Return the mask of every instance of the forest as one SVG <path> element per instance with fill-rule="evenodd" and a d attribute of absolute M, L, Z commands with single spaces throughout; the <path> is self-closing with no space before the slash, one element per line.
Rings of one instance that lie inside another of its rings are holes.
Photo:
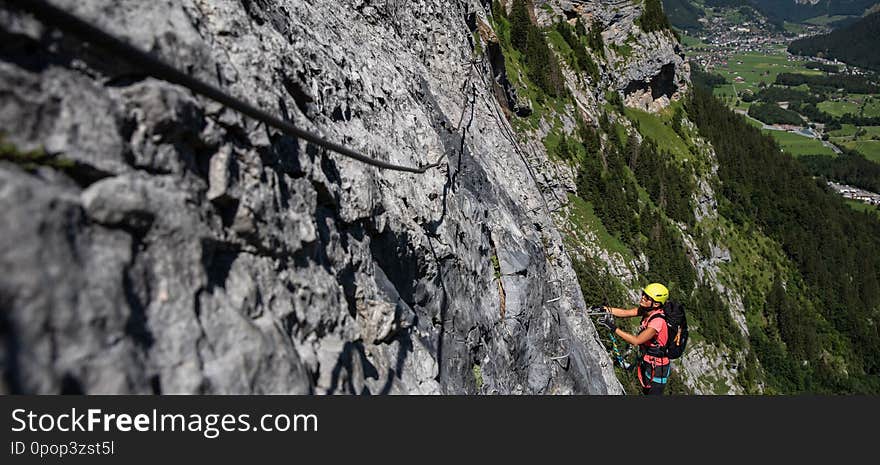
<path fill-rule="evenodd" d="M 751 302 L 747 305 L 760 306 L 765 318 L 778 324 L 765 326 L 763 331 L 751 331 L 750 341 L 764 368 L 770 372 L 778 389 L 785 391 L 836 392 L 880 392 L 880 337 L 876 323 L 880 309 L 880 254 L 880 223 L 874 215 L 849 209 L 841 197 L 830 191 L 821 180 L 814 179 L 801 163 L 780 150 L 776 142 L 729 109 L 706 89 L 697 84 L 687 104 L 688 114 L 716 150 L 723 197 L 731 203 L 721 212 L 738 225 L 755 225 L 780 244 L 788 257 L 797 267 L 798 276 L 794 278 L 777 277 L 773 289 L 763 303 Z M 835 356 L 847 363 L 844 371 L 831 361 Z"/>
<path fill-rule="evenodd" d="M 748 108 L 748 115 L 765 123 L 770 124 L 779 124 L 802 125 L 803 121 L 798 113 L 782 108 L 775 103 L 755 103 Z"/>
<path fill-rule="evenodd" d="M 880 12 L 875 12 L 847 26 L 833 31 L 827 34 L 802 38 L 794 41 L 788 47 L 789 52 L 799 55 L 816 56 L 827 58 L 835 58 L 850 64 L 873 70 L 880 71 L 880 54 L 877 49 L 880 45 Z"/>

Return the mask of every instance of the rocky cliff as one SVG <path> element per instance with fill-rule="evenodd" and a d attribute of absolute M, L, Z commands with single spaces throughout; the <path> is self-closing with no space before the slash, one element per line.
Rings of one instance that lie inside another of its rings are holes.
<path fill-rule="evenodd" d="M 167 2 L 53 0 L 58 5 L 199 78 L 334 141 L 398 164 L 421 165 L 441 159 L 441 166 L 422 175 L 378 170 L 277 132 L 180 87 L 157 80 L 92 44 L 85 44 L 4 5 L 0 12 L 0 126 L 15 161 L 0 162 L 0 199 L 5 219 L 0 229 L 3 392 L 50 393 L 622 393 L 592 324 L 581 314 L 584 302 L 542 192 L 514 144 L 491 89 L 484 84 L 492 75 L 489 63 L 471 64 L 474 46 L 467 18 L 485 9 L 478 2 L 429 0 L 410 1 L 186 0 Z M 22 163 L 36 152 L 54 163 Z"/>
<path fill-rule="evenodd" d="M 641 30 L 637 23 L 643 11 L 642 3 L 629 0 L 605 0 L 588 2 L 570 1 L 537 1 L 540 22 L 548 25 L 565 18 L 579 18 L 583 21 L 603 27 L 602 34 L 606 47 L 599 59 L 603 61 L 603 79 L 597 89 L 610 88 L 622 93 L 628 106 L 655 112 L 668 106 L 670 102 L 681 98 L 687 91 L 690 79 L 690 67 L 679 44 L 671 32 L 666 30 L 647 33 Z"/>
<path fill-rule="evenodd" d="M 640 250 L 636 253 L 614 239 L 608 239 L 609 233 L 593 213 L 597 200 L 586 212 L 578 196 L 578 167 L 567 160 L 559 160 L 559 137 L 578 138 L 577 118 L 596 128 L 602 139 L 603 151 L 586 156 L 598 156 L 606 169 L 609 165 L 607 150 L 622 133 L 640 143 L 649 139 L 665 153 L 666 163 L 677 165 L 693 183 L 690 204 L 695 220 L 693 225 L 671 222 L 698 283 L 703 283 L 719 296 L 720 300 L 704 310 L 714 315 L 728 314 L 742 337 L 748 338 L 743 291 L 755 292 L 747 271 L 731 262 L 733 252 L 741 259 L 764 253 L 780 258 L 779 250 L 759 252 L 750 245 L 743 246 L 741 234 L 718 214 L 718 163 L 712 146 L 698 134 L 696 127 L 683 114 L 682 129 L 673 132 L 670 106 L 675 102 L 681 110 L 681 100 L 690 88 L 689 66 L 673 33 L 667 29 L 645 33 L 638 24 L 643 8 L 639 2 L 599 1 L 586 2 L 562 1 L 534 1 L 534 21 L 550 30 L 561 21 L 587 24 L 589 29 L 599 28 L 604 44 L 602 49 L 589 52 L 600 68 L 596 79 L 577 74 L 563 56 L 565 51 L 554 45 L 571 99 L 562 109 L 544 109 L 543 114 L 532 114 L 533 108 L 520 115 L 539 122 L 519 125 L 520 135 L 528 145 L 531 165 L 540 186 L 553 207 L 552 214 L 564 237 L 567 254 L 575 261 L 593 262 L 607 273 L 602 280 L 581 276 L 582 286 L 593 288 L 606 285 L 620 289 L 621 307 L 638 300 L 639 290 L 655 265 Z M 691 318 L 693 337 L 685 356 L 673 364 L 682 393 L 746 393 L 741 378 L 753 355 L 729 341 L 706 340 L 702 333 L 710 333 Z M 513 110 L 526 107 L 521 102 L 524 88 L 530 87 L 522 71 L 506 74 L 495 80 L 520 90 L 514 98 L 507 98 Z M 616 95 L 623 101 L 619 107 L 607 99 Z M 677 299 L 686 299 L 677 289 L 672 292 Z M 491 53 L 494 34 L 483 34 L 488 37 Z M 751 391 L 762 392 L 760 381 Z M 622 380 L 631 375 L 619 371 Z M 599 124 L 603 118 L 610 122 L 606 125 Z M 509 8 L 512 2 L 499 2 Z"/>
<path fill-rule="evenodd" d="M 333 394 L 461 393 L 618 394 L 625 392 L 586 309 L 575 261 L 598 260 L 629 300 L 635 298 L 649 264 L 646 255 L 626 256 L 603 243 L 601 228 L 574 221 L 577 168 L 553 155 L 548 141 L 562 133 L 574 135 L 580 120 L 597 127 L 606 147 L 611 137 L 597 122 L 605 118 L 638 141 L 640 130 L 607 99 L 618 94 L 628 107 L 658 113 L 682 97 L 689 87 L 689 69 L 670 31 L 643 32 L 637 24 L 642 5 L 627 1 L 533 1 L 531 21 L 548 27 L 562 20 L 601 28 L 604 47 L 590 51 L 599 73 L 591 78 L 570 67 L 551 41 L 571 101 L 549 112 L 533 96 L 533 84 L 505 53 L 492 6 L 510 11 L 511 1 L 373 0 L 178 0 L 160 3 L 131 0 L 51 1 L 184 71 L 289 122 L 382 160 L 411 167 L 440 163 L 422 175 L 377 169 L 279 132 L 179 86 L 158 80 L 95 44 L 86 44 L 0 2 L 0 133 L 5 161 L 0 161 L 0 201 L 7 220 L 0 227 L 0 360 L 2 393 L 298 393 Z M 678 372 L 691 392 L 740 391 L 734 376 L 744 356 L 697 339 Z M 684 243 L 697 274 L 722 293 L 738 323 L 744 318 L 741 298 L 721 267 L 731 254 L 722 237 L 704 247 L 695 231 L 680 223 Z M 694 211 L 701 225 L 717 224 L 714 154 L 685 119 L 701 169 L 695 170 Z"/>

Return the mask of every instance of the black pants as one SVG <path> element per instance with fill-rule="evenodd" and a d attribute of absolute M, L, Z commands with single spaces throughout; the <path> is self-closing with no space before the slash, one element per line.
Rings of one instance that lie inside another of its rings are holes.
<path fill-rule="evenodd" d="M 669 364 L 655 366 L 643 359 L 639 365 L 637 373 L 638 380 L 642 389 L 643 394 L 648 395 L 662 395 L 666 385 L 671 370 Z M 662 382 L 658 381 L 662 378 Z"/>

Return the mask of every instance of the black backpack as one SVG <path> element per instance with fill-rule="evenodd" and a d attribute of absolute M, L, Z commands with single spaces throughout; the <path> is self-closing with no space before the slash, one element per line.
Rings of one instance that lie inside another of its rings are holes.
<path fill-rule="evenodd" d="M 683 354 L 688 338 L 688 330 L 684 306 L 678 302 L 668 301 L 664 306 L 664 312 L 655 314 L 649 318 L 648 322 L 656 318 L 663 318 L 667 324 L 668 332 L 667 344 L 664 347 L 650 348 L 646 351 L 650 355 L 660 357 L 666 357 L 670 359 L 677 359 Z"/>

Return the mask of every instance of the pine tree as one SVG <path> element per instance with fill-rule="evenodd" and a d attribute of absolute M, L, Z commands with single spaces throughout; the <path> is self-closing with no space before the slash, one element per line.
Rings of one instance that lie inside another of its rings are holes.
<path fill-rule="evenodd" d="M 527 49 L 529 40 L 529 33 L 533 28 L 525 0 L 513 0 L 510 14 L 511 32 L 511 43 L 513 47 L 521 52 L 525 53 Z"/>
<path fill-rule="evenodd" d="M 597 21 L 594 20 L 591 24 L 588 39 L 588 43 L 589 47 L 595 51 L 602 53 L 604 52 L 604 41 L 601 34 L 602 30 L 601 24 Z"/>
<path fill-rule="evenodd" d="M 664 29 L 671 30 L 671 26 L 663 10 L 661 0 L 645 0 L 645 8 L 641 17 L 640 18 L 640 25 L 643 31 L 647 32 L 663 30 Z"/>

